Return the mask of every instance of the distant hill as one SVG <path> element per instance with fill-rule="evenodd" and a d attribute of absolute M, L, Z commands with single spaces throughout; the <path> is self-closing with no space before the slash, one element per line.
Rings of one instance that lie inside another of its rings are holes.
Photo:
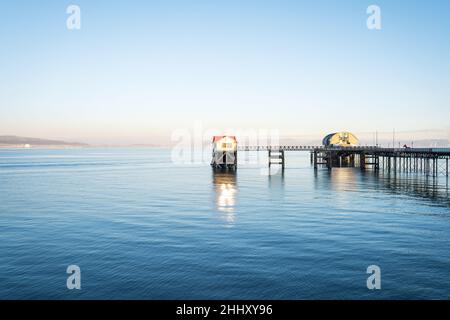
<path fill-rule="evenodd" d="M 427 140 L 420 140 L 414 141 L 414 147 L 437 148 L 444 148 L 449 146 L 450 145 L 449 140 L 445 139 L 429 139 Z"/>
<path fill-rule="evenodd" d="M 55 140 L 42 139 L 36 138 L 25 137 L 13 136 L 9 135 L 7 136 L 0 136 L 0 146 L 8 147 L 15 147 L 29 145 L 32 147 L 35 146 L 41 147 L 45 146 L 68 147 L 86 147 L 89 145 L 84 143 L 74 142 L 70 142 Z"/>

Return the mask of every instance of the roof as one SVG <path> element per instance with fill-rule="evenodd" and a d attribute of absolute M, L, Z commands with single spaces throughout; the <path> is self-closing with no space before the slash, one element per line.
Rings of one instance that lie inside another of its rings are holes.
<path fill-rule="evenodd" d="M 349 132 L 340 132 L 332 133 L 324 137 L 323 142 L 322 140 L 323 145 L 327 146 L 332 145 L 347 146 L 358 145 L 358 138 L 353 134 Z"/>
<path fill-rule="evenodd" d="M 322 143 L 323 145 L 327 145 L 328 144 L 331 137 L 337 133 L 332 133 L 330 134 L 329 134 L 323 138 Z"/>
<path fill-rule="evenodd" d="M 233 140 L 236 141 L 236 137 L 234 136 L 214 136 L 212 141 L 213 143 L 218 141 L 224 138 L 228 138 Z"/>

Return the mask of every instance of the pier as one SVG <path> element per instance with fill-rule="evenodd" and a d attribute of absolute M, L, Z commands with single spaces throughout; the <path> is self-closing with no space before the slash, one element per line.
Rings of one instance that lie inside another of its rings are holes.
<path fill-rule="evenodd" d="M 421 173 L 428 176 L 437 177 L 441 175 L 448 177 L 449 171 L 450 148 L 386 148 L 375 146 L 297 146 L 293 145 L 273 146 L 268 145 L 264 146 L 238 146 L 237 150 L 243 152 L 255 151 L 268 152 L 268 166 L 279 165 L 284 169 L 286 161 L 286 153 L 290 151 L 295 152 L 309 152 L 312 166 L 316 169 L 321 167 L 325 167 L 330 170 L 334 167 L 358 167 L 364 170 L 368 169 L 376 171 L 382 170 L 393 174 L 405 172 L 406 173 Z"/>
<path fill-rule="evenodd" d="M 215 136 L 212 141 L 213 149 L 211 165 L 215 168 L 222 169 L 237 169 L 238 152 L 267 152 L 269 169 L 273 166 L 280 166 L 283 171 L 286 165 L 286 153 L 291 152 L 309 152 L 311 165 L 315 170 L 324 167 L 330 170 L 337 167 L 358 167 L 363 170 L 383 171 L 394 175 L 402 173 L 416 173 L 435 178 L 442 175 L 448 178 L 449 172 L 450 148 L 412 148 L 405 145 L 403 148 L 386 148 L 378 146 L 361 146 L 357 137 L 349 132 L 343 131 L 326 135 L 322 141 L 322 145 L 239 145 L 235 136 Z"/>

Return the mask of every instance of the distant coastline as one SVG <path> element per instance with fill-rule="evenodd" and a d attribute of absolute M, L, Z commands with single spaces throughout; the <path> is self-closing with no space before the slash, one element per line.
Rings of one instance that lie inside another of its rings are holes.
<path fill-rule="evenodd" d="M 10 135 L 4 135 L 0 137 L 0 149 L 65 149 L 88 148 L 164 148 L 168 146 L 149 144 L 139 144 L 117 145 L 111 145 L 107 144 L 95 145 L 79 142 L 72 142 L 56 140 L 45 139 L 37 138 L 25 137 Z"/>
<path fill-rule="evenodd" d="M 9 135 L 0 136 L 0 148 L 16 148 L 20 149 L 37 148 L 80 148 L 89 147 L 89 145 L 85 143 L 75 142 L 70 142 L 55 140 L 42 139 L 38 138 L 24 137 Z"/>

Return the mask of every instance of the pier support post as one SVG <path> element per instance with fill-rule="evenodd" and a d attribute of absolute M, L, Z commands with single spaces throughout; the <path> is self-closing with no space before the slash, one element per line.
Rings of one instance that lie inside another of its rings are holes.
<path fill-rule="evenodd" d="M 447 156 L 446 161 L 446 176 L 448 177 L 449 176 L 448 171 L 449 173 L 449 159 Z"/>
<path fill-rule="evenodd" d="M 313 155 L 314 160 L 313 161 L 314 169 L 317 169 L 318 167 L 318 161 L 317 157 L 318 158 L 317 152 L 318 151 L 314 150 Z"/>
<path fill-rule="evenodd" d="M 333 152 L 331 151 L 329 152 L 327 152 L 327 157 L 326 155 L 327 162 L 326 160 L 327 166 L 327 167 L 330 171 L 332 168 L 333 156 Z"/>
<path fill-rule="evenodd" d="M 388 161 L 387 166 L 388 172 L 390 175 L 391 169 L 391 158 L 389 155 L 387 158 L 387 163 Z"/>
<path fill-rule="evenodd" d="M 432 168 L 431 172 L 433 177 L 435 177 L 435 168 L 436 168 L 435 164 L 435 160 L 433 157 L 431 163 L 432 164 Z"/>
<path fill-rule="evenodd" d="M 438 177 L 439 173 L 439 158 L 437 157 L 436 156 L 434 160 L 435 162 L 435 177 Z"/>
<path fill-rule="evenodd" d="M 394 154 L 393 159 L 393 168 L 394 174 L 396 174 L 397 168 L 397 158 Z"/>
<path fill-rule="evenodd" d="M 360 156 L 360 167 L 363 171 L 365 169 L 366 165 L 366 158 L 364 153 L 361 153 Z"/>

